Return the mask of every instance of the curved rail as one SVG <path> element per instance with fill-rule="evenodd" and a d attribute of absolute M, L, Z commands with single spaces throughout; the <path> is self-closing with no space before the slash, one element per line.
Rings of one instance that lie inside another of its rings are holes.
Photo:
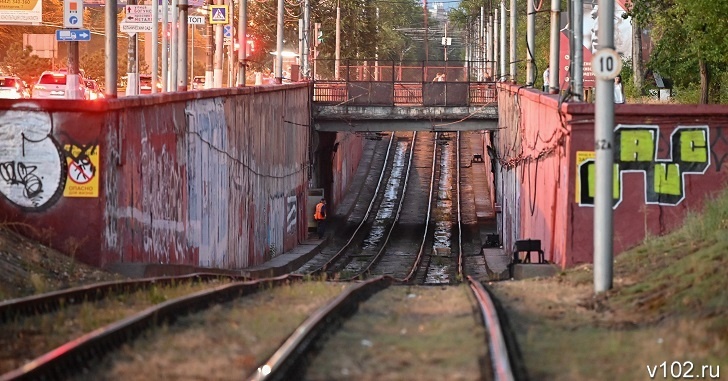
<path fill-rule="evenodd" d="M 249 294 L 271 285 L 277 286 L 293 280 L 304 280 L 303 276 L 287 275 L 280 277 L 227 284 L 168 301 L 146 309 L 127 318 L 115 322 L 86 334 L 55 349 L 37 358 L 13 371 L 0 375 L 0 381 L 19 380 L 41 380 L 65 378 L 83 369 L 88 363 L 90 359 L 99 358 L 123 344 L 134 339 L 147 328 L 172 321 L 181 315 L 201 310 L 217 303 L 228 301 L 240 296 Z"/>
<path fill-rule="evenodd" d="M 356 312 L 361 302 L 367 299 L 372 295 L 391 285 L 393 279 L 389 277 L 377 277 L 363 282 L 356 286 L 342 293 L 331 302 L 317 311 L 304 321 L 274 354 L 247 379 L 256 381 L 269 380 L 293 380 L 301 377 L 307 354 L 313 343 L 329 330 L 332 323 Z"/>
<path fill-rule="evenodd" d="M 398 221 L 403 207 L 411 170 L 417 137 L 417 132 L 415 131 L 413 135 L 409 158 L 401 196 L 395 217 L 390 225 L 387 233 L 381 247 L 367 265 L 363 269 L 353 276 L 343 280 L 346 281 L 350 281 L 364 277 L 378 261 L 386 250 L 387 245 Z M 428 208 L 428 221 L 429 219 L 429 206 Z M 434 146 L 436 151 L 436 143 Z M 433 171 L 434 169 L 434 163 L 433 165 Z"/>
<path fill-rule="evenodd" d="M 209 273 L 197 273 L 187 275 L 149 278 L 127 281 L 106 282 L 77 287 L 56 291 L 20 298 L 12 299 L 0 302 L 0 322 L 19 317 L 51 312 L 63 306 L 91 301 L 100 300 L 112 294 L 123 292 L 137 291 L 157 285 L 168 285 L 178 282 L 195 281 L 204 281 L 228 277 L 234 279 L 248 279 L 242 276 L 238 277 L 230 275 Z"/>
<path fill-rule="evenodd" d="M 325 263 L 320 267 L 310 272 L 309 275 L 318 275 L 328 270 L 330 266 L 339 260 L 348 249 L 355 238 L 368 219 L 376 199 L 383 180 L 390 154 L 395 135 L 393 131 L 390 137 L 390 141 L 387 148 L 387 152 L 377 185 L 373 193 L 374 193 L 367 210 L 361 221 L 349 239 L 340 250 L 336 253 Z"/>

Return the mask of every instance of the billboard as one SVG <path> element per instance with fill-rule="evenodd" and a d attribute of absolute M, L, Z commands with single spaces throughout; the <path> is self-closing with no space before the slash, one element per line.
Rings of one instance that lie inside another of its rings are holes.
<path fill-rule="evenodd" d="M 0 1 L 0 24 L 40 24 L 42 21 L 42 0 L 26 0 L 22 1 Z"/>
<path fill-rule="evenodd" d="M 595 86 L 595 78 L 591 66 L 592 55 L 599 49 L 598 32 L 598 22 L 600 16 L 598 10 L 597 0 L 583 0 L 583 45 L 582 49 L 583 61 L 583 87 L 587 88 Z M 621 17 L 626 13 L 626 0 L 615 0 L 614 13 L 611 17 L 614 23 L 614 41 L 615 49 L 624 60 L 632 59 L 632 27 L 630 18 L 625 19 Z M 562 89 L 570 80 L 569 71 L 570 59 L 570 44 L 569 33 L 563 28 L 560 34 L 559 75 Z"/>

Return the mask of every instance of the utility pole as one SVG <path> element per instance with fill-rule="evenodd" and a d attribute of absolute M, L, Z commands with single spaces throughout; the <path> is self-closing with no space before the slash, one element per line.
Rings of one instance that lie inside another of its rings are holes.
<path fill-rule="evenodd" d="M 578 100 L 583 100 L 583 68 L 584 64 L 583 59 L 583 24 L 580 22 L 572 22 L 573 40 L 572 44 L 573 48 L 573 62 L 572 67 L 573 93 Z M 572 20 L 582 20 L 583 16 L 583 0 L 573 0 L 573 4 L 572 8 L 573 16 Z"/>
<path fill-rule="evenodd" d="M 158 16 L 159 18 L 159 2 L 155 0 L 152 3 L 152 36 L 151 41 L 146 42 L 152 44 L 152 80 L 151 93 L 157 93 L 158 73 L 158 49 L 159 27 Z"/>
<path fill-rule="evenodd" d="M 239 44 L 238 57 L 238 69 L 237 86 L 246 86 L 247 46 L 247 0 L 240 0 L 239 10 L 238 31 L 238 40 Z"/>
<path fill-rule="evenodd" d="M 283 46 L 284 24 L 284 4 L 285 6 L 284 0 L 278 0 L 277 21 L 277 33 L 276 56 L 276 64 L 275 79 L 277 84 L 281 84 L 283 79 Z"/>
<path fill-rule="evenodd" d="M 117 57 L 117 17 L 116 13 L 117 9 L 117 0 L 106 0 L 105 15 L 105 33 L 106 37 L 105 44 L 105 76 L 106 98 L 117 98 L 117 93 L 118 62 Z"/>
<path fill-rule="evenodd" d="M 500 37 L 500 51 L 501 55 L 500 60 L 500 75 L 503 80 L 505 80 L 507 71 L 507 65 L 506 40 L 507 20 L 506 15 L 505 0 L 500 0 L 500 7 L 501 22 Z"/>
<path fill-rule="evenodd" d="M 311 48 L 309 35 L 310 33 L 310 0 L 304 0 L 304 23 L 303 52 L 302 67 L 303 77 L 307 78 L 311 78 L 310 72 L 309 59 L 309 53 Z"/>
<path fill-rule="evenodd" d="M 551 11 L 551 26 L 550 57 L 549 75 L 550 79 L 549 93 L 554 94 L 559 94 L 559 61 L 560 39 L 560 34 L 559 30 L 560 26 L 560 0 L 552 0 Z"/>
<path fill-rule="evenodd" d="M 187 91 L 188 81 L 187 65 L 188 61 L 188 44 L 187 40 L 188 34 L 188 0 L 180 0 L 178 5 L 179 9 L 174 11 L 179 13 L 179 26 L 178 51 L 179 63 L 177 69 L 177 80 L 176 91 Z"/>
<path fill-rule="evenodd" d="M 425 67 L 429 61 L 429 45 L 428 36 L 429 32 L 428 23 L 428 13 L 427 0 L 423 0 L 424 20 L 424 37 L 425 63 L 426 61 Z"/>
<path fill-rule="evenodd" d="M 517 0 L 511 0 L 510 3 L 510 57 L 509 55 L 510 63 L 510 79 L 512 83 L 515 83 L 517 79 L 516 77 L 517 71 L 517 27 Z"/>
<path fill-rule="evenodd" d="M 527 0 L 527 55 L 526 59 L 527 65 L 526 74 L 526 86 L 533 87 L 535 82 L 535 64 L 534 60 L 535 46 L 535 32 L 536 16 L 534 2 L 530 0 Z"/>
<path fill-rule="evenodd" d="M 499 44 L 499 39 L 498 35 L 499 31 L 499 13 L 498 9 L 493 10 L 494 15 L 493 32 L 492 31 L 493 39 L 493 47 L 494 51 L 493 58 L 493 73 L 492 80 L 497 80 L 499 73 L 499 69 L 498 64 L 500 59 L 499 57 L 500 53 Z"/>
<path fill-rule="evenodd" d="M 171 10 L 172 17 L 171 24 L 170 49 L 171 62 L 170 75 L 170 80 L 168 86 L 170 91 L 176 91 L 178 71 L 179 45 L 178 41 L 179 39 L 179 23 L 178 25 L 179 17 L 178 0 L 171 0 L 172 5 Z"/>
<path fill-rule="evenodd" d="M 208 21 L 207 28 L 207 36 L 208 38 L 206 50 L 206 60 L 205 83 L 204 88 L 207 89 L 213 88 L 214 84 L 214 57 L 215 35 L 216 28 Z"/>
<path fill-rule="evenodd" d="M 341 23 L 340 6 L 339 1 L 337 1 L 336 23 L 335 40 L 335 79 L 339 81 L 340 75 L 340 21 Z M 377 16 L 378 14 L 378 7 L 377 9 Z"/>
<path fill-rule="evenodd" d="M 137 69 L 137 45 L 138 37 L 137 33 L 129 35 L 127 54 L 128 54 L 127 77 L 127 81 L 126 94 L 127 96 L 139 94 L 139 79 Z M 128 0 L 127 5 L 136 5 L 138 1 L 134 0 Z"/>
<path fill-rule="evenodd" d="M 169 57 L 168 53 L 169 49 L 169 44 L 168 33 L 170 32 L 168 27 L 169 19 L 169 0 L 162 0 L 163 9 L 162 22 L 162 91 L 165 92 L 169 91 Z"/>
<path fill-rule="evenodd" d="M 611 0 L 598 0 L 598 8 L 600 16 L 598 20 L 598 50 L 592 60 L 592 69 L 595 73 L 596 81 L 595 130 L 595 157 L 596 173 L 594 212 L 594 285 L 596 293 L 604 292 L 612 288 L 613 267 L 613 199 L 614 123 L 614 78 L 618 73 L 621 66 L 621 59 L 614 50 L 614 26 L 613 19 L 615 2 Z"/>
<path fill-rule="evenodd" d="M 214 68 L 214 79 L 213 88 L 221 88 L 223 84 L 223 51 L 224 47 L 223 40 L 223 24 L 215 24 L 215 37 Z M 216 0 L 216 5 L 223 5 L 223 0 Z"/>

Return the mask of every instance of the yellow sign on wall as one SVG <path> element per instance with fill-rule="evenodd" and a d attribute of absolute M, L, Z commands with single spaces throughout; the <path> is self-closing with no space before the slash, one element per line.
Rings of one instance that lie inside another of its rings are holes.
<path fill-rule="evenodd" d="M 95 145 L 88 147 L 78 147 L 74 145 L 65 145 L 67 168 L 67 178 L 64 191 L 64 197 L 98 197 L 99 193 L 99 164 L 100 160 L 99 155 L 99 146 Z"/>
<path fill-rule="evenodd" d="M 580 166 L 581 164 L 590 159 L 595 159 L 596 156 L 595 151 L 577 151 L 575 165 L 576 169 L 575 194 L 575 202 L 580 205 L 581 199 L 581 189 Z"/>

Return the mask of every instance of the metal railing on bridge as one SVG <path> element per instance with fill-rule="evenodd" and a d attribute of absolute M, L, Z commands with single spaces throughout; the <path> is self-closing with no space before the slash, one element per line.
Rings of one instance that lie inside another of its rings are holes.
<path fill-rule="evenodd" d="M 490 74 L 494 63 L 481 61 L 404 61 L 340 60 L 339 75 L 336 76 L 336 61 L 331 59 L 318 59 L 314 61 L 313 101 L 318 104 L 367 106 L 478 106 L 496 103 L 496 85 Z"/>

